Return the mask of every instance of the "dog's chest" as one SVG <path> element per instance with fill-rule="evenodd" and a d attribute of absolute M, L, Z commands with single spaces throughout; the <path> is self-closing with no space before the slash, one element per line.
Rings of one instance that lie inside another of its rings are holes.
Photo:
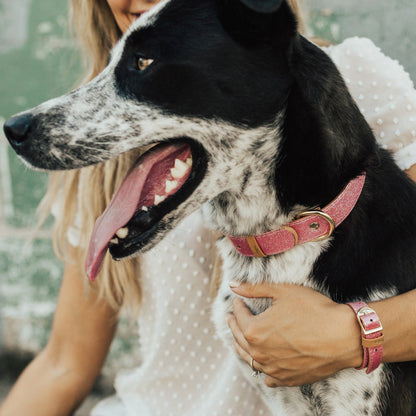
<path fill-rule="evenodd" d="M 252 369 L 236 355 L 236 359 L 240 362 L 241 368 L 249 381 L 260 391 L 271 411 L 272 416 L 344 416 L 359 415 L 380 416 L 379 407 L 379 398 L 385 378 L 385 370 L 381 367 L 370 375 L 353 369 L 344 370 L 327 380 L 300 387 L 271 389 L 264 385 L 264 374 L 257 378 L 251 377 Z M 226 321 L 226 315 L 233 311 L 232 304 L 235 294 L 230 290 L 229 281 L 246 282 L 256 284 L 264 282 L 275 283 L 289 283 L 309 286 L 325 293 L 325 287 L 317 286 L 312 275 L 315 263 L 330 244 L 331 240 L 313 242 L 299 245 L 290 250 L 278 255 L 265 258 L 244 257 L 238 253 L 230 241 L 225 237 L 217 243 L 223 262 L 223 280 L 213 306 L 213 319 L 219 336 L 229 348 L 233 349 L 233 337 Z M 225 196 L 221 199 L 217 199 L 204 207 L 205 217 L 214 229 L 221 230 L 224 234 L 251 235 L 278 228 L 291 220 L 293 215 L 283 218 L 274 189 L 264 172 L 256 181 L 253 174 L 247 182 L 243 192 Z M 271 305 L 271 299 L 243 299 L 254 314 L 259 314 Z M 257 198 L 252 197 L 257 192 Z"/>
<path fill-rule="evenodd" d="M 261 393 L 273 416 L 346 416 L 357 415 L 380 416 L 379 406 L 382 388 L 386 381 L 386 372 L 382 365 L 376 371 L 369 375 L 364 372 L 353 369 L 344 370 L 329 379 L 309 385 L 299 387 L 270 389 L 264 385 L 265 376 L 261 375 L 257 378 L 251 377 L 252 370 L 247 364 L 235 355 L 245 376 Z M 257 262 L 238 263 L 232 256 L 226 257 L 224 261 L 225 272 L 223 281 L 213 307 L 213 319 L 219 336 L 229 348 L 233 349 L 233 338 L 225 318 L 227 313 L 232 312 L 232 302 L 235 296 L 229 287 L 229 279 L 238 280 L 242 276 L 253 282 L 259 282 L 265 277 L 271 281 L 303 284 L 314 287 L 314 283 L 310 276 L 314 260 L 320 254 L 311 249 L 304 248 L 304 254 L 310 250 L 309 257 L 301 261 L 291 262 L 282 259 L 278 262 L 269 262 L 268 267 L 259 268 Z M 249 307 L 256 314 L 260 313 L 269 307 L 271 303 L 271 299 L 243 299 Z M 218 245 L 223 249 L 229 245 L 223 242 Z"/>
<path fill-rule="evenodd" d="M 379 400 L 381 391 L 386 378 L 385 371 L 382 366 L 372 374 L 368 375 L 363 371 L 352 369 L 342 371 L 329 379 L 310 385 L 300 387 L 271 389 L 264 385 L 264 375 L 254 379 L 251 375 L 252 371 L 247 364 L 236 356 L 247 379 L 260 390 L 273 415 L 280 416 L 344 416 L 359 415 L 380 416 L 379 407 Z M 238 254 L 230 242 L 226 238 L 218 242 L 218 246 L 223 259 L 223 280 L 217 297 L 213 306 L 213 319 L 218 333 L 228 347 L 232 349 L 233 338 L 225 319 L 226 314 L 232 312 L 232 302 L 235 296 L 228 285 L 231 280 L 258 283 L 265 281 L 277 283 L 290 283 L 306 285 L 315 289 L 325 292 L 325 288 L 316 286 L 313 279 L 312 272 L 315 263 L 330 242 L 310 243 L 299 246 L 281 255 L 270 257 L 266 259 L 246 258 Z M 271 299 L 243 299 L 254 314 L 262 313 L 271 303 Z"/>
<path fill-rule="evenodd" d="M 248 282 L 256 285 L 263 282 L 282 283 L 287 283 L 303 285 L 318 289 L 311 276 L 314 263 L 324 249 L 327 243 L 313 244 L 306 244 L 295 248 L 281 255 L 264 258 L 251 258 L 240 256 L 229 240 L 225 238 L 217 243 L 223 262 L 223 275 L 222 282 L 213 306 L 213 317 L 217 330 L 224 340 L 231 345 L 232 337 L 225 319 L 226 314 L 233 311 L 232 303 L 236 295 L 231 290 L 229 285 L 231 281 L 236 282 Z M 256 299 L 243 299 L 247 305 L 254 314 L 258 314 L 266 310 L 271 304 L 271 299 L 260 298 Z"/>
<path fill-rule="evenodd" d="M 352 369 L 343 370 L 330 378 L 313 384 L 299 387 L 291 387 L 271 389 L 264 385 L 264 377 L 254 379 L 263 395 L 272 415 L 277 416 L 346 416 L 357 415 L 380 416 L 381 396 L 383 385 L 386 381 L 386 374 L 384 369 L 381 367 L 369 376 L 363 371 Z M 247 377 L 252 378 L 247 371 Z"/>

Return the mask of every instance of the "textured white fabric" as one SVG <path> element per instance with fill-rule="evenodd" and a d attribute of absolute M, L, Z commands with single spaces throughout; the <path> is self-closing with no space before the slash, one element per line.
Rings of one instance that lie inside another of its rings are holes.
<path fill-rule="evenodd" d="M 143 256 L 142 269 L 143 305 L 139 319 L 140 339 L 143 356 L 142 367 L 120 372 L 115 382 L 117 396 L 101 403 L 92 411 L 92 416 L 217 416 L 233 415 L 258 416 L 270 414 L 255 390 L 251 388 L 242 376 L 230 355 L 232 351 L 225 347 L 216 336 L 210 318 L 210 302 L 208 298 L 209 278 L 212 269 L 211 246 L 211 233 L 203 227 L 199 211 L 187 218 L 155 248 Z M 415 126 L 416 112 L 416 95 L 409 77 L 398 63 L 386 57 L 367 39 L 351 38 L 339 45 L 325 49 L 343 74 L 352 93 L 381 143 L 396 152 L 396 159 L 402 168 L 407 168 L 416 162 Z"/>
<path fill-rule="evenodd" d="M 402 169 L 407 169 L 416 162 L 416 92 L 410 76 L 398 62 L 387 57 L 369 39 L 356 37 L 345 40 L 342 44 L 324 49 L 331 57 L 344 77 L 348 87 L 363 114 L 372 128 L 378 141 L 382 146 L 391 150 L 394 154 L 396 162 Z"/>
<path fill-rule="evenodd" d="M 237 415 L 256 416 L 269 414 L 255 391 L 243 377 L 231 356 L 231 350 L 226 348 L 215 334 L 213 325 L 210 319 L 210 300 L 208 296 L 212 266 L 212 234 L 202 224 L 200 211 L 187 218 L 156 247 L 143 256 L 141 261 L 142 275 L 143 302 L 139 319 L 139 326 L 143 363 L 140 368 L 121 371 L 115 382 L 118 400 L 113 399 L 110 403 L 101 403 L 92 411 L 92 416 L 106 416 L 110 414 L 108 409 L 111 404 L 112 416 L 225 415 Z M 115 412 L 115 405 L 120 408 Z"/>

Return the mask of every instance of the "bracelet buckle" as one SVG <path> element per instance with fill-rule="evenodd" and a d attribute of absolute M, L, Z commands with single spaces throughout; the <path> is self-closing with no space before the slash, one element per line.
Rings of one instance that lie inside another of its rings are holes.
<path fill-rule="evenodd" d="M 369 335 L 378 332 L 382 331 L 383 329 L 381 322 L 379 322 L 379 326 L 375 328 L 369 329 L 365 329 L 363 323 L 360 318 L 363 316 L 371 314 L 376 314 L 376 312 L 371 308 L 367 306 L 366 306 L 362 308 L 357 312 L 357 318 L 362 331 L 364 335 Z"/>

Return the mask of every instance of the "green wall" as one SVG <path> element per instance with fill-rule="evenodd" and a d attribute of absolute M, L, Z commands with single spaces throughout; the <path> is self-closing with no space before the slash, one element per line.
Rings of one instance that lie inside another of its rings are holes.
<path fill-rule="evenodd" d="M 74 85 L 80 73 L 76 55 L 73 44 L 68 35 L 67 18 L 67 6 L 65 0 L 55 0 L 9 1 L 4 0 L 0 12 L 3 16 L 0 20 L 0 118 L 5 119 L 18 112 L 34 106 L 48 99 L 61 94 Z M 32 225 L 34 208 L 44 192 L 47 175 L 29 171 L 18 160 L 10 148 L 8 151 L 12 190 L 12 195 L 7 195 L 7 203 L 13 202 L 13 209 L 6 208 L 5 216 L 8 224 L 19 228 Z M 7 174 L 3 171 L 2 183 L 8 181 Z"/>
<path fill-rule="evenodd" d="M 31 235 L 31 230 L 36 223 L 35 210 L 46 188 L 47 174 L 29 170 L 16 156 L 6 142 L 2 131 L 0 138 L 0 345 L 34 351 L 43 346 L 47 338 L 63 266 L 53 256 L 49 238 L 39 238 L 31 245 L 27 244 Z M 80 73 L 77 55 L 69 34 L 67 23 L 67 5 L 65 0 L 3 0 L 0 4 L 0 120 L 4 120 L 14 114 L 67 91 L 76 81 Z M 39 236 L 44 237 L 48 234 L 44 229 Z"/>
<path fill-rule="evenodd" d="M 310 20 L 312 31 L 316 34 L 333 42 L 337 43 L 348 37 L 355 36 L 369 37 L 384 53 L 400 62 L 410 74 L 415 83 L 416 79 L 416 0 L 350 0 L 346 1 L 332 0 L 305 0 L 303 2 L 310 13 Z"/>

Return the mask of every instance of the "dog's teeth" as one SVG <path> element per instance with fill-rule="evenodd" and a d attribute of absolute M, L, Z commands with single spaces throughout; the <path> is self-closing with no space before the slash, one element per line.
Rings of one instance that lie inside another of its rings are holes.
<path fill-rule="evenodd" d="M 119 244 L 119 242 L 118 238 L 112 238 L 114 239 L 110 240 L 110 243 L 115 244 Z"/>
<path fill-rule="evenodd" d="M 176 158 L 175 161 L 175 165 L 173 166 L 177 169 L 187 169 L 188 167 L 188 165 L 184 162 L 179 159 Z"/>
<path fill-rule="evenodd" d="M 129 230 L 126 226 L 125 228 L 121 228 L 116 232 L 116 236 L 120 238 L 121 239 L 125 239 L 127 236 L 129 232 Z"/>
<path fill-rule="evenodd" d="M 154 204 L 154 205 L 158 205 L 159 204 L 166 199 L 166 196 L 155 195 Z"/>
<path fill-rule="evenodd" d="M 185 174 L 189 168 L 189 165 L 186 163 L 178 159 L 175 159 L 175 163 L 174 168 L 171 169 L 171 173 L 173 178 L 178 179 L 183 178 Z"/>
<path fill-rule="evenodd" d="M 148 207 L 146 206 L 142 206 L 141 210 L 147 212 L 148 211 Z"/>
<path fill-rule="evenodd" d="M 172 177 L 176 179 L 178 179 L 182 178 L 184 174 L 180 172 L 175 168 L 172 168 L 170 169 Z"/>
<path fill-rule="evenodd" d="M 178 182 L 176 180 L 172 181 L 167 180 L 166 183 L 165 191 L 166 193 L 170 193 L 170 192 L 178 187 Z"/>
<path fill-rule="evenodd" d="M 191 167 L 192 165 L 192 158 L 188 158 L 186 161 L 186 164 Z"/>

